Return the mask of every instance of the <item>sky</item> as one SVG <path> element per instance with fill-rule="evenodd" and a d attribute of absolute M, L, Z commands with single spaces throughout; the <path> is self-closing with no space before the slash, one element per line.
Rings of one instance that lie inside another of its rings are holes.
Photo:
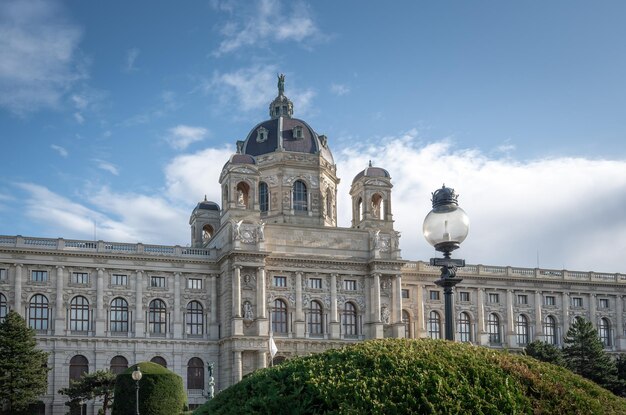
<path fill-rule="evenodd" d="M 470 235 L 454 255 L 474 264 L 626 273 L 626 27 L 623 23 L 626 7 L 624 1 L 396 1 L 392 2 L 243 0 L 169 1 L 1 1 L 0 12 L 0 234 L 188 246 L 189 214 L 203 197 L 220 202 L 218 175 L 239 141 L 259 122 L 269 118 L 268 105 L 276 95 L 276 73 L 286 74 L 285 93 L 294 103 L 294 116 L 305 120 L 320 134 L 327 135 L 340 179 L 338 207 L 339 226 L 350 227 L 349 184 L 368 163 L 388 169 L 393 180 L 392 209 L 404 259 L 426 261 L 437 254 L 422 236 L 422 220 L 431 209 L 430 194 L 443 184 L 454 188 L 471 222 Z"/>

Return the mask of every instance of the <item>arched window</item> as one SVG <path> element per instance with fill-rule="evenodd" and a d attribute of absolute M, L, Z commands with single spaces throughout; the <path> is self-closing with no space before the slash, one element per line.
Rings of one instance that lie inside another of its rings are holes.
<path fill-rule="evenodd" d="M 160 334 L 166 333 L 167 310 L 164 301 L 159 299 L 155 299 L 150 302 L 149 307 L 149 329 L 151 333 Z"/>
<path fill-rule="evenodd" d="M 362 198 L 359 198 L 357 204 L 357 211 L 359 220 L 363 220 L 363 207 Z"/>
<path fill-rule="evenodd" d="M 411 325 L 411 321 L 409 312 L 405 310 L 402 310 L 402 321 L 404 325 L 405 329 L 405 337 L 408 338 L 412 338 Z"/>
<path fill-rule="evenodd" d="M 89 302 L 85 297 L 81 296 L 76 296 L 71 300 L 70 305 L 70 331 L 88 331 L 90 326 L 89 309 Z"/>
<path fill-rule="evenodd" d="M 383 208 L 383 199 L 381 195 L 377 193 L 373 195 L 371 200 L 372 216 L 375 219 L 382 219 L 384 218 L 383 213 L 384 215 Z"/>
<path fill-rule="evenodd" d="M 350 302 L 346 302 L 344 306 L 343 319 L 344 336 L 354 336 L 358 335 L 357 324 L 357 310 L 355 305 Z"/>
<path fill-rule="evenodd" d="M 264 182 L 260 182 L 259 187 L 259 203 L 260 211 L 263 212 L 268 212 L 269 210 L 269 192 L 268 185 Z"/>
<path fill-rule="evenodd" d="M 163 357 L 159 356 L 154 356 L 150 361 L 154 363 L 158 364 L 165 368 L 167 368 L 167 363 L 165 359 Z"/>
<path fill-rule="evenodd" d="M 499 318 L 496 314 L 492 313 L 488 315 L 487 327 L 488 325 L 489 342 L 492 344 L 501 344 L 501 334 L 500 327 Z"/>
<path fill-rule="evenodd" d="M 79 380 L 83 373 L 87 373 L 89 369 L 89 363 L 86 357 L 80 355 L 76 355 L 70 360 L 69 373 L 69 380 Z"/>
<path fill-rule="evenodd" d="M 527 345 L 530 341 L 529 340 L 529 326 L 528 319 L 525 315 L 521 314 L 517 316 L 515 326 L 515 330 L 517 338 L 517 342 L 519 346 L 523 346 Z"/>
<path fill-rule="evenodd" d="M 7 299 L 5 295 L 1 293 L 0 294 L 0 322 L 3 322 L 8 312 L 8 308 Z"/>
<path fill-rule="evenodd" d="M 128 332 L 129 328 L 129 315 L 128 304 L 126 300 L 119 297 L 112 300 L 110 308 L 110 330 L 113 332 Z"/>
<path fill-rule="evenodd" d="M 471 327 L 471 322 L 469 314 L 465 312 L 461 312 L 459 316 L 458 325 L 459 341 L 464 342 L 472 342 Z"/>
<path fill-rule="evenodd" d="M 193 389 L 200 390 L 204 389 L 204 364 L 202 360 L 196 357 L 189 359 L 187 370 L 187 390 Z"/>
<path fill-rule="evenodd" d="M 214 233 L 214 229 L 211 225 L 207 224 L 205 224 L 202 229 L 202 239 L 204 243 L 208 242 L 210 240 Z"/>
<path fill-rule="evenodd" d="M 308 205 L 307 188 L 305 183 L 300 180 L 296 180 L 293 185 L 293 211 L 308 211 Z"/>
<path fill-rule="evenodd" d="M 126 358 L 122 356 L 119 355 L 112 358 L 110 364 L 110 371 L 114 374 L 119 374 L 125 371 L 128 367 L 128 362 Z"/>
<path fill-rule="evenodd" d="M 274 301 L 274 306 L 272 312 L 272 331 L 275 333 L 280 333 L 285 334 L 288 332 L 287 327 L 287 306 L 285 302 L 279 298 Z"/>
<path fill-rule="evenodd" d="M 43 331 L 48 330 L 48 321 L 49 315 L 48 300 L 46 296 L 39 294 L 35 294 L 31 299 L 29 305 L 29 327 L 39 331 Z"/>
<path fill-rule="evenodd" d="M 239 182 L 241 183 L 238 183 L 236 188 L 237 194 L 237 198 L 236 202 L 239 207 L 246 207 L 248 206 L 249 194 L 250 187 L 247 183 L 243 182 Z"/>
<path fill-rule="evenodd" d="M 550 344 L 555 345 L 557 344 L 557 337 L 556 322 L 553 316 L 547 315 L 544 321 L 544 329 L 545 341 Z"/>
<path fill-rule="evenodd" d="M 610 333 L 611 331 L 610 321 L 606 318 L 601 318 L 599 322 L 598 331 L 600 339 L 606 348 L 612 346 L 611 337 Z"/>
<path fill-rule="evenodd" d="M 428 323 L 428 331 L 430 338 L 435 339 L 441 339 L 441 319 L 439 313 L 435 311 L 431 311 L 429 314 Z"/>
<path fill-rule="evenodd" d="M 186 325 L 186 331 L 188 335 L 202 335 L 203 333 L 204 321 L 203 308 L 201 304 L 197 301 L 192 301 L 187 304 Z"/>
<path fill-rule="evenodd" d="M 317 301 L 311 301 L 308 316 L 308 328 L 309 334 L 314 335 L 319 335 L 323 334 L 322 315 L 322 308 L 321 304 Z"/>

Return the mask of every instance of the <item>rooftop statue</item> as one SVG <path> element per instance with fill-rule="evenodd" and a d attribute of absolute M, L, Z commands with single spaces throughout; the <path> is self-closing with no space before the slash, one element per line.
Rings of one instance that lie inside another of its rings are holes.
<path fill-rule="evenodd" d="M 277 74 L 278 80 L 278 87 L 279 95 L 284 95 L 284 91 L 285 75 L 283 74 Z"/>

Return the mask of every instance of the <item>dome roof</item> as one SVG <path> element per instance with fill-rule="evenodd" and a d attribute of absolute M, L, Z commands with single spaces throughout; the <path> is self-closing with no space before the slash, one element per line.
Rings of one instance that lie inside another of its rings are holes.
<path fill-rule="evenodd" d="M 284 75 L 279 75 L 279 94 L 270 105 L 270 119 L 256 125 L 247 136 L 242 146 L 242 155 L 257 156 L 278 151 L 284 151 L 314 154 L 320 154 L 329 162 L 334 164 L 333 157 L 327 145 L 326 136 L 320 136 L 304 121 L 293 117 L 293 104 L 284 94 Z"/>
<path fill-rule="evenodd" d="M 391 177 L 388 171 L 382 168 L 378 167 L 372 167 L 371 160 L 368 167 L 364 170 L 358 173 L 353 180 L 353 184 L 362 177 L 382 177 L 389 178 Z"/>
<path fill-rule="evenodd" d="M 250 155 L 246 154 L 233 154 L 235 155 L 231 156 L 230 163 L 233 164 L 256 164 L 255 158 Z"/>
<path fill-rule="evenodd" d="M 218 204 L 214 202 L 210 201 L 207 200 L 205 195 L 204 201 L 199 202 L 194 210 L 203 210 L 220 211 L 220 208 Z"/>

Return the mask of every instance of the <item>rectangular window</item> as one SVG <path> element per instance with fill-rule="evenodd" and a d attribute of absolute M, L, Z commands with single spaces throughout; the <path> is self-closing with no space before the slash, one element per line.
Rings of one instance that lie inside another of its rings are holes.
<path fill-rule="evenodd" d="M 166 283 L 165 277 L 157 276 L 151 276 L 150 282 L 150 286 L 152 287 L 159 288 L 164 288 L 166 287 L 165 283 Z"/>
<path fill-rule="evenodd" d="M 407 298 L 408 300 L 409 296 L 409 290 L 407 289 L 402 289 L 402 298 Z"/>
<path fill-rule="evenodd" d="M 88 273 L 80 272 L 73 272 L 71 276 L 71 282 L 75 284 L 88 284 L 89 282 L 89 275 Z"/>
<path fill-rule="evenodd" d="M 202 288 L 202 280 L 197 278 L 189 278 L 187 281 L 187 288 L 190 289 L 197 290 L 201 290 Z"/>
<path fill-rule="evenodd" d="M 111 279 L 111 284 L 113 285 L 117 285 L 126 286 L 128 283 L 128 276 L 124 274 L 112 274 Z"/>
<path fill-rule="evenodd" d="M 429 296 L 430 300 L 439 300 L 440 298 L 440 292 L 435 290 L 431 290 L 429 293 Z"/>
<path fill-rule="evenodd" d="M 7 278 L 7 269 L 3 268 L 0 268 L 0 280 L 6 280 Z"/>
<path fill-rule="evenodd" d="M 310 278 L 309 281 L 309 287 L 312 289 L 322 289 L 322 279 L 320 278 Z"/>
<path fill-rule="evenodd" d="M 31 276 L 31 280 L 34 282 L 46 282 L 48 279 L 48 273 L 47 271 L 33 270 Z"/>
<path fill-rule="evenodd" d="M 517 303 L 521 305 L 527 305 L 528 303 L 528 296 L 525 294 L 521 294 L 517 296 Z"/>
<path fill-rule="evenodd" d="M 604 309 L 609 308 L 609 299 L 607 298 L 600 298 L 599 301 L 599 308 L 600 308 Z"/>
<path fill-rule="evenodd" d="M 274 286 L 277 287 L 287 287 L 287 277 L 283 276 L 274 276 L 273 281 L 274 279 Z"/>
<path fill-rule="evenodd" d="M 465 302 L 469 302 L 470 300 L 470 294 L 471 293 L 462 291 L 460 292 L 459 293 L 459 301 Z"/>
<path fill-rule="evenodd" d="M 488 296 L 489 303 L 499 303 L 499 294 L 497 293 L 489 293 Z"/>
<path fill-rule="evenodd" d="M 356 284 L 356 280 L 344 280 L 343 282 L 343 286 L 344 290 L 352 291 L 356 291 L 357 287 Z"/>
<path fill-rule="evenodd" d="M 546 296 L 545 299 L 545 305 L 548 306 L 552 306 L 556 305 L 556 300 L 555 296 Z"/>
<path fill-rule="evenodd" d="M 572 297 L 572 307 L 583 307 L 583 301 L 582 297 Z"/>

